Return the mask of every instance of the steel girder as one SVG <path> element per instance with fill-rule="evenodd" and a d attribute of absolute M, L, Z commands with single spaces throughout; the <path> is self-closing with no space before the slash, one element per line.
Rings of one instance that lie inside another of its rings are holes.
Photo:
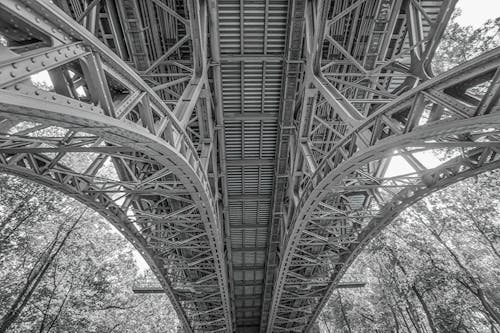
<path fill-rule="evenodd" d="M 136 42 L 143 40 L 138 31 L 130 32 L 128 41 L 119 40 L 118 25 L 133 25 L 138 21 L 128 16 L 126 22 L 120 21 L 115 11 L 120 10 L 130 16 L 138 12 L 134 2 L 120 2 L 120 7 L 111 1 L 102 6 L 93 1 L 79 11 L 61 1 L 55 1 L 84 26 L 78 24 L 53 3 L 42 1 L 27 1 L 7 0 L 0 3 L 0 33 L 3 37 L 0 60 L 0 169 L 44 184 L 66 193 L 100 213 L 130 240 L 144 257 L 163 287 L 187 332 L 232 332 L 232 325 L 225 258 L 219 212 L 215 154 L 213 148 L 213 126 L 211 122 L 211 103 L 207 75 L 207 42 L 208 10 L 206 2 L 187 1 L 189 19 L 164 4 L 159 5 L 165 15 L 185 25 L 183 43 L 189 42 L 192 58 L 183 64 L 161 55 L 154 62 L 143 54 L 131 52 Z M 37 86 L 32 83 L 31 75 L 47 70 L 54 87 Z M 127 51 L 143 78 L 152 77 L 159 80 L 149 85 L 128 65 L 121 60 Z M 103 17 L 102 10 L 106 12 L 113 37 L 106 36 L 98 18 Z M 114 47 L 116 55 L 96 37 L 94 33 Z M 172 62 L 184 71 L 169 71 Z M 166 103 L 176 105 L 171 109 Z"/>
<path fill-rule="evenodd" d="M 310 330 L 324 305 L 350 265 L 367 243 L 404 209 L 427 194 L 465 178 L 500 166 L 498 154 L 500 147 L 499 135 L 500 49 L 496 49 L 433 79 L 430 62 L 456 1 L 437 2 L 415 1 L 321 1 L 305 1 L 304 74 L 296 109 L 296 134 L 290 141 L 289 151 L 291 172 L 287 196 L 282 204 L 284 225 L 281 241 L 279 270 L 276 275 L 266 332 L 306 332 Z M 391 159 L 404 164 L 406 171 L 397 173 L 391 170 Z M 431 151 L 439 153 L 443 160 L 430 161 L 427 153 Z M 296 2 L 291 17 L 300 17 L 302 8 Z M 362 17 L 376 17 L 372 25 L 363 24 Z"/>
<path fill-rule="evenodd" d="M 216 93 L 218 135 L 224 138 L 219 141 L 221 174 L 224 190 L 225 240 L 229 258 L 228 267 L 235 320 L 235 331 L 245 333 L 257 332 L 261 323 L 261 309 L 267 306 L 271 297 L 272 277 L 264 279 L 264 272 L 266 268 L 266 252 L 268 247 L 276 248 L 276 237 L 271 241 L 267 232 L 271 227 L 271 203 L 274 197 L 273 184 L 280 177 L 274 168 L 277 161 L 276 147 L 279 125 L 278 117 L 283 69 L 287 65 L 283 58 L 287 28 L 288 0 L 260 0 L 254 1 L 221 0 L 213 2 L 216 30 L 220 33 L 212 38 L 213 44 L 214 86 Z M 268 262 L 276 262 L 276 250 L 271 250 Z M 268 271 L 272 272 L 275 268 L 268 265 Z"/>

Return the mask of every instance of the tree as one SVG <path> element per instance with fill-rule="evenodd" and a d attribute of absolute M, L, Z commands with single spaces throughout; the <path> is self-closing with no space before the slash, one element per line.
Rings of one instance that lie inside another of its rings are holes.
<path fill-rule="evenodd" d="M 0 233 L 3 240 L 0 257 L 0 332 L 166 332 L 177 332 L 178 321 L 166 295 L 137 295 L 132 293 L 132 285 L 138 270 L 131 244 L 98 215 L 85 208 L 80 204 L 50 189 L 10 176 L 0 176 L 0 222 L 4 226 Z"/>
<path fill-rule="evenodd" d="M 461 15 L 460 9 L 457 9 L 453 15 L 437 50 L 432 63 L 434 72 L 438 74 L 442 73 L 500 45 L 500 17 L 493 20 L 489 20 L 480 27 L 475 29 L 471 26 L 463 26 L 456 22 L 457 17 Z"/>
<path fill-rule="evenodd" d="M 326 331 L 326 325 L 331 332 L 348 332 L 345 322 L 349 322 L 351 332 L 499 332 L 498 313 L 500 309 L 500 261 L 495 251 L 500 242 L 500 196 L 495 189 L 500 179 L 500 172 L 490 172 L 473 179 L 467 180 L 435 193 L 407 210 L 375 239 L 369 245 L 347 273 L 352 276 L 360 276 L 368 281 L 368 285 L 361 289 L 345 290 L 341 289 L 333 297 L 320 318 Z"/>
<path fill-rule="evenodd" d="M 407 210 L 368 245 L 349 270 L 346 279 L 352 276 L 364 279 L 368 284 L 362 289 L 340 289 L 335 293 L 319 318 L 325 332 L 464 332 L 500 332 L 499 316 L 500 312 L 500 195 L 498 190 L 500 183 L 500 172 L 489 172 L 475 178 L 467 180 L 435 193 Z M 488 50 L 500 45 L 500 18 L 486 22 L 481 28 L 464 27 L 455 22 L 458 12 L 453 17 L 434 59 L 433 70 L 438 74 L 448 70 Z"/>

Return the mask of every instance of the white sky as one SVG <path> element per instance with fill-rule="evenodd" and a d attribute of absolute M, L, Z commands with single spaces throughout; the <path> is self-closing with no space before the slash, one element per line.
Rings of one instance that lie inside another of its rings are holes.
<path fill-rule="evenodd" d="M 489 19 L 494 19 L 500 16 L 500 0 L 459 0 L 457 4 L 458 8 L 462 9 L 462 14 L 457 20 L 458 23 L 462 25 L 471 25 L 476 28 L 480 26 Z"/>

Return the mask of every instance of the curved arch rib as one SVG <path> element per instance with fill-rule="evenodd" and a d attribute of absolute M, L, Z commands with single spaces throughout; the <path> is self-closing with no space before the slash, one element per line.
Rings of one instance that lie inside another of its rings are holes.
<path fill-rule="evenodd" d="M 41 42 L 26 46 L 21 50 L 2 46 L 0 65 L 0 145 L 0 169 L 59 189 L 99 212 L 115 225 L 139 250 L 155 273 L 172 302 L 186 331 L 191 332 L 232 332 L 224 250 L 218 208 L 206 172 L 207 167 L 177 117 L 140 77 L 87 30 L 77 24 L 52 3 L 8 0 L 0 3 L 0 11 L 11 17 L 12 25 L 27 36 L 34 36 Z M 53 92 L 32 85 L 30 75 L 44 70 L 72 82 L 63 88 L 56 83 Z M 180 114 L 182 123 L 186 123 L 186 115 Z M 82 90 L 75 89 L 77 84 Z"/>
<path fill-rule="evenodd" d="M 268 332 L 303 332 L 311 328 L 325 303 L 349 266 L 368 242 L 372 239 L 405 208 L 428 194 L 455 182 L 485 171 L 500 167 L 500 112 L 499 102 L 500 80 L 500 47 L 427 82 L 401 96 L 378 110 L 360 125 L 339 139 L 329 153 L 322 156 L 314 173 L 300 189 L 300 197 L 285 236 L 285 246 L 274 291 Z M 405 172 L 391 170 L 391 159 L 399 159 L 405 166 Z M 468 91 L 473 87 L 482 92 L 479 98 L 472 97 Z M 429 157 L 429 152 L 438 152 L 446 158 Z"/>

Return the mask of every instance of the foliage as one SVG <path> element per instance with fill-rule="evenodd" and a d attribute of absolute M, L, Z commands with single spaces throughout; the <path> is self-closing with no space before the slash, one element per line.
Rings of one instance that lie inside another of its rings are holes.
<path fill-rule="evenodd" d="M 414 332 L 419 333 L 434 332 L 500 332 L 500 191 L 500 172 L 490 172 L 473 179 L 469 179 L 433 194 L 407 210 L 375 239 L 371 242 L 349 270 L 345 280 L 366 280 L 367 286 L 357 289 L 340 289 L 336 291 L 318 319 L 323 332 Z M 481 28 L 464 27 L 456 23 L 457 11 L 452 19 L 434 59 L 433 68 L 437 75 L 500 45 L 500 18 L 486 22 Z"/>
<path fill-rule="evenodd" d="M 335 294 L 320 318 L 325 331 L 336 332 L 497 332 L 500 327 L 500 253 L 500 195 L 496 190 L 500 184 L 500 172 L 493 172 L 460 183 L 435 193 L 407 210 L 370 244 L 351 269 L 349 274 L 367 282 L 367 286 L 361 289 L 341 290 Z"/>
<path fill-rule="evenodd" d="M 454 13 L 437 50 L 433 62 L 433 70 L 438 74 L 442 73 L 475 57 L 483 53 L 496 47 L 500 46 L 500 16 L 494 20 L 489 20 L 480 27 L 475 29 L 471 26 L 463 26 L 456 22 L 456 18 L 462 13 L 458 8 Z"/>
<path fill-rule="evenodd" d="M 174 311 L 165 295 L 134 295 L 131 290 L 138 269 L 134 259 L 132 246 L 101 217 L 85 208 L 80 204 L 59 193 L 21 179 L 4 175 L 0 179 L 0 331 L 20 332 L 177 332 L 177 321 Z"/>

